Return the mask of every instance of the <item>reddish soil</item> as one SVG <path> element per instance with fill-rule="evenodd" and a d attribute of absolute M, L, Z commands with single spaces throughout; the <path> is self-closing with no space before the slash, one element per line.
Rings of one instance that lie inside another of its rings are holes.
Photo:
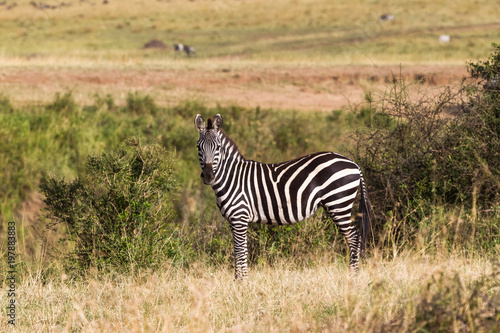
<path fill-rule="evenodd" d="M 233 69 L 220 67 L 219 69 L 171 69 L 167 70 L 129 69 L 49 69 L 4 68 L 0 70 L 0 90 L 15 103 L 47 102 L 53 99 L 55 93 L 71 90 L 77 101 L 85 103 L 92 102 L 94 94 L 111 94 L 120 104 L 128 92 L 138 91 L 142 93 L 152 95 L 160 105 L 174 105 L 184 100 L 195 99 L 210 105 L 220 104 L 225 105 L 235 104 L 243 106 L 283 109 L 312 110 L 333 110 L 349 105 L 358 105 L 364 101 L 365 93 L 369 91 L 383 92 L 387 84 L 395 77 L 403 76 L 407 83 L 424 82 L 422 86 L 433 88 L 461 80 L 466 73 L 465 66 L 414 66 L 401 68 L 396 66 L 350 66 L 348 67 L 319 67 L 257 68 Z"/>

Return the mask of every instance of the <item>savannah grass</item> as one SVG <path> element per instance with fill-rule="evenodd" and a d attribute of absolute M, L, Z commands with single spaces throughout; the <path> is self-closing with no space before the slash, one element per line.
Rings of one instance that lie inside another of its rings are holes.
<path fill-rule="evenodd" d="M 57 264 L 50 271 L 34 268 L 22 275 L 17 287 L 20 302 L 17 332 L 73 331 L 99 332 L 146 331 L 169 332 L 181 331 L 196 332 L 262 332 L 351 331 L 372 332 L 395 331 L 468 331 L 495 332 L 500 326 L 497 315 L 500 309 L 498 264 L 484 256 L 445 252 L 430 256 L 404 251 L 392 258 L 373 257 L 363 262 L 359 275 L 355 278 L 349 275 L 347 261 L 334 262 L 329 256 L 313 256 L 314 264 L 300 265 L 293 259 L 282 259 L 272 265 L 262 264 L 252 267 L 249 281 L 236 283 L 230 265 L 214 265 L 202 260 L 193 263 L 186 269 L 166 264 L 163 268 L 155 271 L 141 270 L 126 275 L 91 271 L 80 279 L 70 279 Z M 0 327 L 4 332 L 8 327 L 2 320 Z"/>
<path fill-rule="evenodd" d="M 499 9 L 492 2 L 483 0 L 472 3 L 466 0 L 450 1 L 408 1 L 403 4 L 391 1 L 372 2 L 343 0 L 334 2 L 319 0 L 297 1 L 236 1 L 228 0 L 187 2 L 180 0 L 166 2 L 129 0 L 111 1 L 107 4 L 72 1 L 72 6 L 49 10 L 37 10 L 26 0 L 20 0 L 17 7 L 10 10 L 0 9 L 1 28 L 0 56 L 7 59 L 24 58 L 27 66 L 38 59 L 51 58 L 60 64 L 82 59 L 95 61 L 110 60 L 123 64 L 135 61 L 146 63 L 150 61 L 172 62 L 182 58 L 174 54 L 172 44 L 178 42 L 196 46 L 198 59 L 212 59 L 223 58 L 254 59 L 260 62 L 305 62 L 311 64 L 358 64 L 463 63 L 464 59 L 478 59 L 492 40 L 498 39 L 498 23 Z M 162 40 L 170 47 L 168 51 L 142 50 L 142 45 L 154 38 Z M 441 33 L 453 35 L 453 42 L 448 45 L 440 45 L 436 40 Z M 378 17 L 385 13 L 395 14 L 395 22 L 379 22 Z"/>

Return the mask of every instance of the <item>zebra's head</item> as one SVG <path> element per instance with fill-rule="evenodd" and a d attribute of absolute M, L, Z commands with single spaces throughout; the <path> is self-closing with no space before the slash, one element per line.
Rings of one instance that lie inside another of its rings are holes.
<path fill-rule="evenodd" d="M 199 138 L 197 142 L 198 153 L 200 164 L 202 170 L 201 177 L 206 185 L 212 185 L 214 180 L 217 169 L 220 161 L 221 151 L 221 140 L 222 118 L 220 114 L 217 114 L 214 119 L 208 118 L 206 126 L 202 116 L 199 113 L 195 118 L 195 126 L 200 134 Z"/>

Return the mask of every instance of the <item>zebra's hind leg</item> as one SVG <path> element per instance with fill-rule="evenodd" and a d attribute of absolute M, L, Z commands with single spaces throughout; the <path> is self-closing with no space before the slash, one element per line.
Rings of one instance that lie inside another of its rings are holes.
<path fill-rule="evenodd" d="M 247 278 L 248 270 L 247 259 L 248 255 L 247 242 L 247 230 L 248 226 L 246 222 L 238 222 L 230 221 L 230 225 L 233 237 L 235 260 L 235 279 L 238 280 Z"/>
<path fill-rule="evenodd" d="M 338 227 L 340 231 L 346 239 L 348 245 L 350 256 L 350 269 L 352 274 L 355 275 L 358 271 L 359 264 L 360 246 L 360 236 L 354 222 L 350 218 L 350 214 L 342 216 L 334 215 L 331 217 Z"/>

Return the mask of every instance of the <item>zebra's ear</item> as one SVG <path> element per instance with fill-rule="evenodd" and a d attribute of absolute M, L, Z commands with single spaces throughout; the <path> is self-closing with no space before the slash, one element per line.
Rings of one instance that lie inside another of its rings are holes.
<path fill-rule="evenodd" d="M 205 130 L 205 122 L 203 118 L 200 114 L 197 114 L 194 121 L 195 125 L 195 126 L 199 132 L 204 132 Z"/>
<path fill-rule="evenodd" d="M 214 118 L 214 128 L 217 132 L 218 131 L 222 128 L 223 122 L 222 116 L 219 114 L 217 114 Z"/>

